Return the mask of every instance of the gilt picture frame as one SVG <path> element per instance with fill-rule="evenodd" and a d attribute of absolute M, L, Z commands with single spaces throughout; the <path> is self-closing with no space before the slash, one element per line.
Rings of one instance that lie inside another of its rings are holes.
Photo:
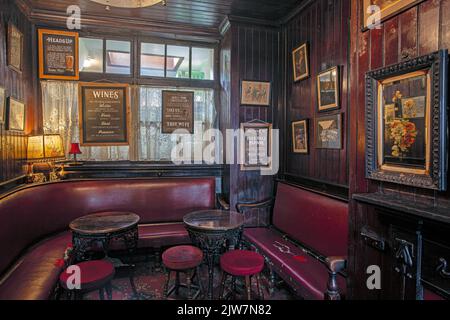
<path fill-rule="evenodd" d="M 9 68 L 21 74 L 22 73 L 23 57 L 23 46 L 24 38 L 23 34 L 14 24 L 10 22 L 7 26 L 7 63 Z"/>
<path fill-rule="evenodd" d="M 6 99 L 6 92 L 5 88 L 1 87 L 0 88 L 0 123 L 4 123 L 5 119 Z"/>
<path fill-rule="evenodd" d="M 339 98 L 340 100 L 340 78 L 339 67 L 335 66 L 319 73 L 317 77 L 318 108 L 319 112 L 332 110 L 340 108 Z"/>
<path fill-rule="evenodd" d="M 308 43 L 304 43 L 292 51 L 292 55 L 293 67 L 293 72 L 294 82 L 296 82 L 307 78 L 310 76 L 309 57 L 309 47 Z"/>
<path fill-rule="evenodd" d="M 315 145 L 316 149 L 342 149 L 343 142 L 342 132 L 343 134 L 342 123 L 342 118 L 341 114 L 334 114 L 325 116 L 317 117 L 315 121 L 315 130 L 316 134 L 315 139 L 316 143 Z"/>
<path fill-rule="evenodd" d="M 366 178 L 434 190 L 443 191 L 447 189 L 447 106 L 448 53 L 446 49 L 366 73 Z"/>
<path fill-rule="evenodd" d="M 6 130 L 17 131 L 25 131 L 26 112 L 26 108 L 24 103 L 12 97 L 8 97 L 7 101 L 7 109 L 6 126 Z"/>
<path fill-rule="evenodd" d="M 308 120 L 304 119 L 305 120 L 296 121 L 292 123 L 292 139 L 293 151 L 294 153 L 303 154 L 308 154 L 309 150 L 309 143 L 308 138 L 309 140 L 308 129 L 309 131 L 308 124 Z"/>
<path fill-rule="evenodd" d="M 241 103 L 240 101 L 241 106 L 258 106 L 269 107 L 271 104 L 271 82 L 265 81 L 260 81 L 242 80 L 241 83 Z"/>

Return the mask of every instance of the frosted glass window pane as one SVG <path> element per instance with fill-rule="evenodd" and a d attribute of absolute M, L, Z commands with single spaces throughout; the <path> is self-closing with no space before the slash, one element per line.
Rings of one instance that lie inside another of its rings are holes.
<path fill-rule="evenodd" d="M 131 42 L 126 41 L 106 40 L 106 58 L 107 62 L 106 67 L 106 73 L 119 74 L 131 74 Z"/>
<path fill-rule="evenodd" d="M 103 73 L 103 39 L 79 38 L 79 68 L 80 72 L 90 72 Z"/>
<path fill-rule="evenodd" d="M 214 49 L 208 48 L 192 48 L 192 79 L 207 80 L 214 80 Z"/>
<path fill-rule="evenodd" d="M 165 57 L 165 45 L 161 44 L 141 43 L 141 68 L 140 72 L 141 76 L 147 76 L 164 77 Z"/>

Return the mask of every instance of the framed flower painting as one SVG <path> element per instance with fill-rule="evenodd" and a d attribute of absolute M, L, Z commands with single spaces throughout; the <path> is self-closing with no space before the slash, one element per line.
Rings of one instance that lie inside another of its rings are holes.
<path fill-rule="evenodd" d="M 447 114 L 446 110 L 447 96 L 447 75 L 448 55 L 446 51 L 440 51 L 435 53 L 381 69 L 369 72 L 366 77 L 367 155 L 366 153 L 367 167 L 367 178 L 438 190 L 446 190 L 447 144 Z"/>

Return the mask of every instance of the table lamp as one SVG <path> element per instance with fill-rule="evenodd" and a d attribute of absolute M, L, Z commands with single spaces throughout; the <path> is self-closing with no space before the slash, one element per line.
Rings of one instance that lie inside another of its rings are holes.
<path fill-rule="evenodd" d="M 35 175 L 33 167 L 37 163 L 46 163 L 50 169 L 50 180 L 57 180 L 61 178 L 56 170 L 53 162 L 56 160 L 65 158 L 65 154 L 64 150 L 62 137 L 58 134 L 46 134 L 42 135 L 28 136 L 27 152 L 28 166 L 28 175 L 27 182 L 45 182 L 45 176 L 39 175 Z"/>
<path fill-rule="evenodd" d="M 69 152 L 69 154 L 73 155 L 74 157 L 74 163 L 77 164 L 77 155 L 82 153 L 80 149 L 79 143 L 71 143 L 71 148 Z"/>

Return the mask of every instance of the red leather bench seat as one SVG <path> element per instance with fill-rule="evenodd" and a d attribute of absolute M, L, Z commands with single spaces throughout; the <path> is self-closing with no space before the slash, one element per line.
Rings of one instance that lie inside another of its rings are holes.
<path fill-rule="evenodd" d="M 325 265 L 314 258 L 307 255 L 290 241 L 285 240 L 286 237 L 299 242 L 319 253 L 323 256 L 347 256 L 348 226 L 348 208 L 347 203 L 279 182 L 272 219 L 274 228 L 249 228 L 244 231 L 244 239 L 252 244 L 270 260 L 276 273 L 294 287 L 303 298 L 310 299 L 324 299 L 328 277 L 328 271 Z M 338 283 L 342 293 L 345 294 L 346 287 L 344 278 L 338 275 Z M 278 248 L 280 243 L 284 245 L 282 251 Z M 288 251 L 292 253 L 283 252 Z"/>
<path fill-rule="evenodd" d="M 189 237 L 182 223 L 183 216 L 191 211 L 215 208 L 215 178 L 205 178 L 130 179 L 77 180 L 29 186 L 0 198 L 0 299 L 35 299 L 48 298 L 57 281 L 60 270 L 54 266 L 56 259 L 61 258 L 67 246 L 71 241 L 71 236 L 68 232 L 61 241 L 40 242 L 37 246 L 31 247 L 42 239 L 67 230 L 69 223 L 76 218 L 92 213 L 106 211 L 132 211 L 140 216 L 139 247 L 168 246 L 189 243 Z M 19 265 L 15 264 L 18 259 L 23 262 Z"/>

